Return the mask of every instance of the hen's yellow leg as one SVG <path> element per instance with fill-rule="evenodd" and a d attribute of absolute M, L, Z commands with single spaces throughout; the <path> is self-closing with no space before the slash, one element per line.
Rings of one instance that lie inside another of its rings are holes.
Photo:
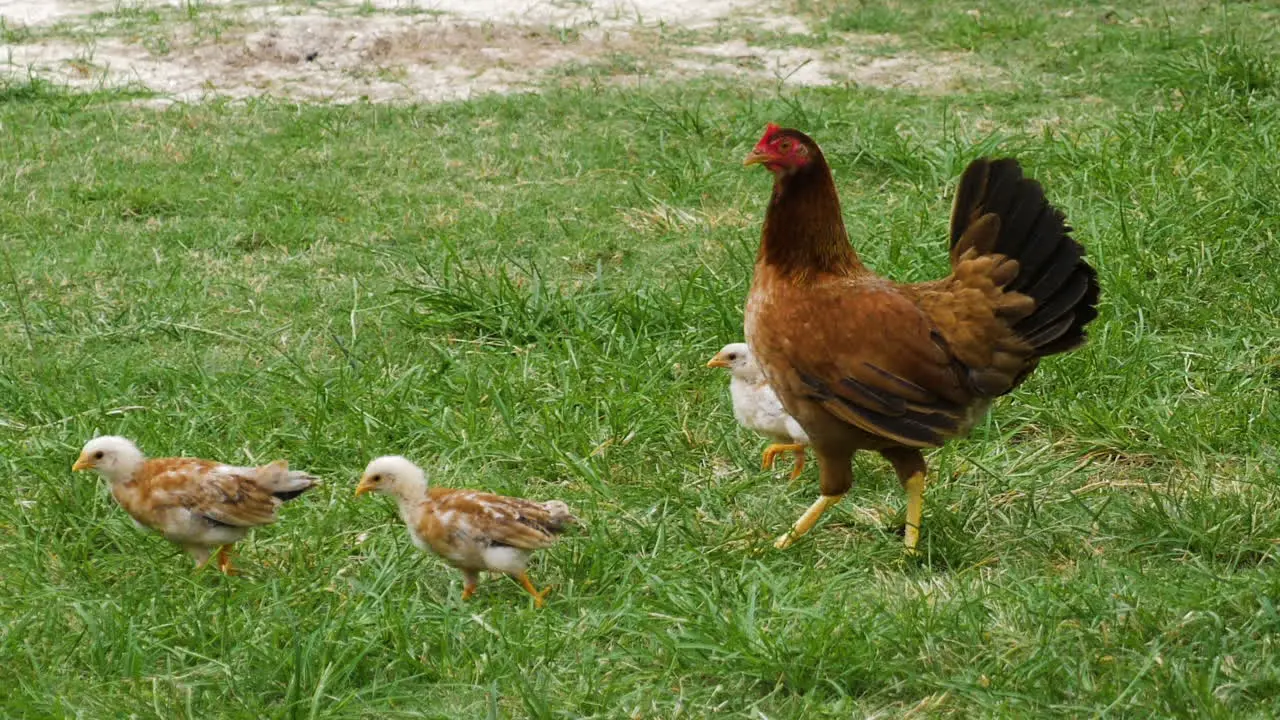
<path fill-rule="evenodd" d="M 797 539 L 807 533 L 824 513 L 828 509 L 836 504 L 843 498 L 843 494 L 839 495 L 821 495 L 796 522 L 791 530 L 779 537 L 774 544 L 777 549 L 786 549 Z"/>
<path fill-rule="evenodd" d="M 763 469 L 768 470 L 772 469 L 776 459 L 777 455 L 787 452 L 803 452 L 805 446 L 800 444 L 771 444 L 764 451 L 762 461 L 762 465 Z"/>
<path fill-rule="evenodd" d="M 526 572 L 522 572 L 517 576 L 514 577 L 530 595 L 533 596 L 536 608 L 542 608 L 544 604 L 544 600 L 551 589 L 550 585 L 540 592 L 534 587 Z"/>
<path fill-rule="evenodd" d="M 918 542 L 922 516 L 923 494 L 925 483 L 925 473 L 915 473 L 905 482 L 905 489 L 907 493 L 907 500 L 906 523 L 904 537 L 904 542 L 908 552 L 914 554 Z"/>

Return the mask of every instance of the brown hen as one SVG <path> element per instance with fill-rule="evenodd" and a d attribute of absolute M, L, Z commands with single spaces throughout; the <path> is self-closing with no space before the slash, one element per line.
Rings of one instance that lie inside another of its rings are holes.
<path fill-rule="evenodd" d="M 905 544 L 913 552 L 918 542 L 926 467 L 921 451 L 966 434 L 995 398 L 1013 390 L 1035 369 L 1040 358 L 1074 349 L 1086 341 L 1084 326 L 1095 317 L 1099 291 L 1095 271 L 1083 260 L 1083 249 L 1071 236 L 1063 214 L 1047 202 L 1040 184 L 1023 176 L 1018 161 L 978 159 L 961 176 L 951 216 L 950 245 L 951 275 L 937 281 L 904 285 L 878 276 L 863 266 L 848 240 L 831 172 L 816 142 L 801 132 L 772 125 L 743 163 L 765 165 L 775 176 L 745 315 L 746 340 L 784 406 L 809 435 L 819 463 L 821 496 L 774 545 L 784 549 L 806 532 L 853 484 L 851 461 L 856 450 L 876 450 L 892 464 L 908 495 Z"/>

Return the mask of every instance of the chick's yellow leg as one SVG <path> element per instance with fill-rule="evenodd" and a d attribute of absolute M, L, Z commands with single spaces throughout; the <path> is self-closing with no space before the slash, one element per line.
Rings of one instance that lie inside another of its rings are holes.
<path fill-rule="evenodd" d="M 195 550 L 188 550 L 189 554 L 191 554 L 196 564 L 195 568 L 197 572 L 203 570 L 209 563 L 212 557 L 211 551 L 200 549 Z"/>
<path fill-rule="evenodd" d="M 788 452 L 799 452 L 803 453 L 805 446 L 798 444 L 771 444 L 764 451 L 762 461 L 762 469 L 769 470 L 773 468 L 777 455 Z"/>
<path fill-rule="evenodd" d="M 786 549 L 797 539 L 807 533 L 827 510 L 839 502 L 843 498 L 843 494 L 839 495 L 821 495 L 796 522 L 791 530 L 779 537 L 774 544 L 777 549 Z"/>
<path fill-rule="evenodd" d="M 539 609 L 543 607 L 545 598 L 552 588 L 549 585 L 540 592 L 535 588 L 526 572 L 522 572 L 515 578 L 522 586 L 534 599 L 535 607 Z"/>
<path fill-rule="evenodd" d="M 219 550 L 217 557 L 218 567 L 221 572 L 226 575 L 235 575 L 239 573 L 232 566 L 231 551 L 232 545 L 224 545 Z"/>
<path fill-rule="evenodd" d="M 806 458 L 806 453 L 802 445 L 800 448 L 793 451 L 794 455 L 794 465 L 793 470 L 790 476 L 790 480 L 793 481 L 799 478 L 805 466 Z"/>
<path fill-rule="evenodd" d="M 464 584 L 461 597 L 463 601 L 469 600 L 473 596 L 476 591 L 478 580 L 478 573 L 471 571 L 464 571 Z"/>
<path fill-rule="evenodd" d="M 919 537 L 922 516 L 923 494 L 925 483 L 925 473 L 914 473 L 904 484 L 907 495 L 906 523 L 904 537 L 905 548 L 911 553 L 915 553 Z"/>

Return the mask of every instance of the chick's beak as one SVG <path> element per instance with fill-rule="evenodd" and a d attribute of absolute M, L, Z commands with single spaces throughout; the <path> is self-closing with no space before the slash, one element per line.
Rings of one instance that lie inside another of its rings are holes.
<path fill-rule="evenodd" d="M 743 159 L 743 166 L 747 167 L 758 164 L 763 164 L 769 162 L 771 158 L 767 150 L 761 146 L 757 146 Z"/>
<path fill-rule="evenodd" d="M 86 455 L 81 455 L 75 462 L 72 467 L 73 472 L 76 472 L 89 470 L 94 467 L 93 463 Z"/>
<path fill-rule="evenodd" d="M 355 496 L 358 497 L 374 490 L 375 484 L 367 477 L 362 477 L 356 489 Z"/>
<path fill-rule="evenodd" d="M 729 368 L 730 364 L 720 355 L 718 354 L 706 363 L 706 368 Z"/>

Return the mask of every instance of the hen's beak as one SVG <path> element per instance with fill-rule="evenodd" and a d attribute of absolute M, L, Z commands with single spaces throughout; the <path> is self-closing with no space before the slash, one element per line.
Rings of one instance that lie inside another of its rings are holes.
<path fill-rule="evenodd" d="M 706 363 L 706 368 L 730 368 L 730 363 L 723 359 L 721 355 L 718 354 Z"/>
<path fill-rule="evenodd" d="M 94 467 L 93 463 L 86 455 L 81 455 L 75 462 L 72 467 L 73 472 L 76 472 L 89 470 Z"/>
<path fill-rule="evenodd" d="M 355 496 L 358 497 L 366 493 L 373 491 L 376 485 L 366 477 L 362 477 L 356 489 Z"/>
<path fill-rule="evenodd" d="M 768 152 L 760 147 L 756 147 L 744 158 L 743 163 L 744 167 L 760 164 L 767 163 L 770 159 Z"/>

